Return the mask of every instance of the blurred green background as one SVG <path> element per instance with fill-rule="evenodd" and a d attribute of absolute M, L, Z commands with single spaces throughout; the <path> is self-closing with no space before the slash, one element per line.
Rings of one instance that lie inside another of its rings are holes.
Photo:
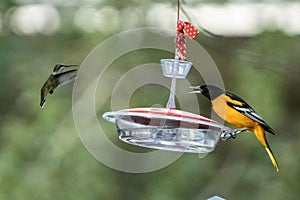
<path fill-rule="evenodd" d="M 90 155 L 81 142 L 75 129 L 72 116 L 72 84 L 61 88 L 48 98 L 44 109 L 39 108 L 40 89 L 55 63 L 80 64 L 94 47 L 112 34 L 134 27 L 153 26 L 144 13 L 150 12 L 154 5 L 168 6 L 176 12 L 175 3 L 170 1 L 136 0 L 117 1 L 99 0 L 73 1 L 45 0 L 1 0 L 0 5 L 0 58 L 1 76 L 0 93 L 1 99 L 0 114 L 0 199 L 160 199 L 206 199 L 215 195 L 228 199 L 300 199 L 300 142 L 299 138 L 300 118 L 299 67 L 300 37 L 296 34 L 290 35 L 279 29 L 263 30 L 253 36 L 208 37 L 202 34 L 197 39 L 206 49 L 215 61 L 222 75 L 226 88 L 247 100 L 265 119 L 276 132 L 275 136 L 267 135 L 269 143 L 279 163 L 280 169 L 279 174 L 274 170 L 266 152 L 251 133 L 243 133 L 234 140 L 220 143 L 214 152 L 202 159 L 195 154 L 186 154 L 166 168 L 146 174 L 133 174 L 117 171 L 102 164 Z M 164 104 L 168 97 L 168 89 L 155 85 L 151 85 L 139 90 L 130 101 L 130 107 L 150 106 L 156 103 Z M 166 57 L 158 52 L 147 51 L 136 55 L 137 59 L 158 62 L 160 58 Z M 112 125 L 107 125 L 110 129 L 114 143 L 126 149 L 137 151 L 146 151 L 143 149 L 130 147 L 117 140 L 115 129 Z M 206 99 L 198 97 L 202 115 L 209 116 L 210 106 Z M 96 26 L 89 25 L 98 9 L 104 9 L 100 17 L 106 16 L 109 21 L 98 21 Z M 203 84 L 191 73 L 187 79 L 194 84 Z M 196 5 L 198 1 L 187 1 L 187 7 Z M 125 71 L 120 62 L 115 69 L 118 74 L 118 69 Z M 143 97 L 150 92 L 152 98 L 142 101 Z M 214 1 L 222 6 L 226 1 Z M 119 15 L 119 22 L 115 23 L 115 15 Z M 110 110 L 109 105 L 102 112 Z M 35 14 L 36 9 L 42 10 Z"/>

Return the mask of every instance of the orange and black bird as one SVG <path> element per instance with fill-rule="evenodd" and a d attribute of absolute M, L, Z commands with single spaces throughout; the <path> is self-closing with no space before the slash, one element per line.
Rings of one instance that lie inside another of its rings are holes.
<path fill-rule="evenodd" d="M 267 142 L 265 132 L 266 131 L 274 135 L 274 131 L 255 110 L 246 103 L 243 99 L 232 93 L 224 90 L 214 85 L 203 85 L 201 86 L 190 87 L 195 90 L 191 93 L 198 93 L 203 95 L 209 99 L 212 103 L 212 107 L 215 113 L 227 122 L 233 125 L 238 128 L 247 128 L 247 130 L 252 131 L 260 143 L 264 146 L 276 170 L 279 171 L 279 168 L 276 160 Z"/>
<path fill-rule="evenodd" d="M 55 89 L 60 86 L 67 84 L 71 82 L 77 78 L 77 69 L 75 69 L 64 72 L 63 71 L 66 67 L 70 67 L 77 66 L 79 65 L 72 65 L 56 64 L 54 67 L 53 71 L 50 75 L 46 81 L 43 85 L 41 89 L 41 97 L 40 106 L 43 107 L 45 103 L 46 99 L 46 97 L 48 93 L 53 94 L 54 90 Z"/>

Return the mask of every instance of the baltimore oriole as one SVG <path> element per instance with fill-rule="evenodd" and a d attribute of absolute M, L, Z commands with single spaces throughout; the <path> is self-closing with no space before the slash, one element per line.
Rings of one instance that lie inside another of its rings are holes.
<path fill-rule="evenodd" d="M 272 128 L 265 122 L 261 116 L 257 114 L 255 110 L 246 103 L 243 99 L 228 91 L 225 91 L 213 85 L 201 85 L 203 86 L 190 87 L 194 89 L 193 93 L 199 93 L 205 96 L 211 101 L 214 112 L 227 122 L 239 128 L 247 128 L 247 130 L 252 131 L 260 143 L 264 146 L 276 170 L 279 171 L 279 168 L 276 160 L 266 140 L 265 130 L 266 131 L 274 135 L 275 134 Z"/>

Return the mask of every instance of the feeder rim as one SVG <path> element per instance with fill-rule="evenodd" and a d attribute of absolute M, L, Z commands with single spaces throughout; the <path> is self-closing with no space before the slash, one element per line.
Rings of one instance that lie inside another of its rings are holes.
<path fill-rule="evenodd" d="M 147 115 L 151 115 L 151 117 L 154 117 L 161 118 L 161 115 L 164 115 L 173 120 L 186 121 L 194 123 L 200 123 L 222 129 L 224 131 L 230 131 L 230 128 L 227 127 L 217 122 L 197 114 L 192 113 L 175 109 L 171 108 L 134 108 L 132 109 L 125 109 L 118 111 L 113 111 L 107 112 L 103 114 L 103 118 L 108 121 L 112 123 L 115 123 L 116 118 L 119 116 L 134 116 L 147 117 Z"/>

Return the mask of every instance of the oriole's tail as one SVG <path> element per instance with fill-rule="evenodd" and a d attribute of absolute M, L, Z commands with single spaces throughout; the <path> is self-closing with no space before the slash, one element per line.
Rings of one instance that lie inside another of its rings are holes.
<path fill-rule="evenodd" d="M 264 128 L 262 127 L 258 124 L 257 125 L 253 131 L 255 135 L 259 141 L 265 148 L 272 162 L 274 167 L 277 170 L 275 171 L 279 171 L 279 168 L 276 160 L 268 144 L 266 139 L 265 132 Z"/>
<path fill-rule="evenodd" d="M 275 168 L 278 173 L 279 169 L 278 164 L 270 148 L 268 146 L 266 147 L 265 148 L 272 162 L 274 167 L 275 167 Z"/>

